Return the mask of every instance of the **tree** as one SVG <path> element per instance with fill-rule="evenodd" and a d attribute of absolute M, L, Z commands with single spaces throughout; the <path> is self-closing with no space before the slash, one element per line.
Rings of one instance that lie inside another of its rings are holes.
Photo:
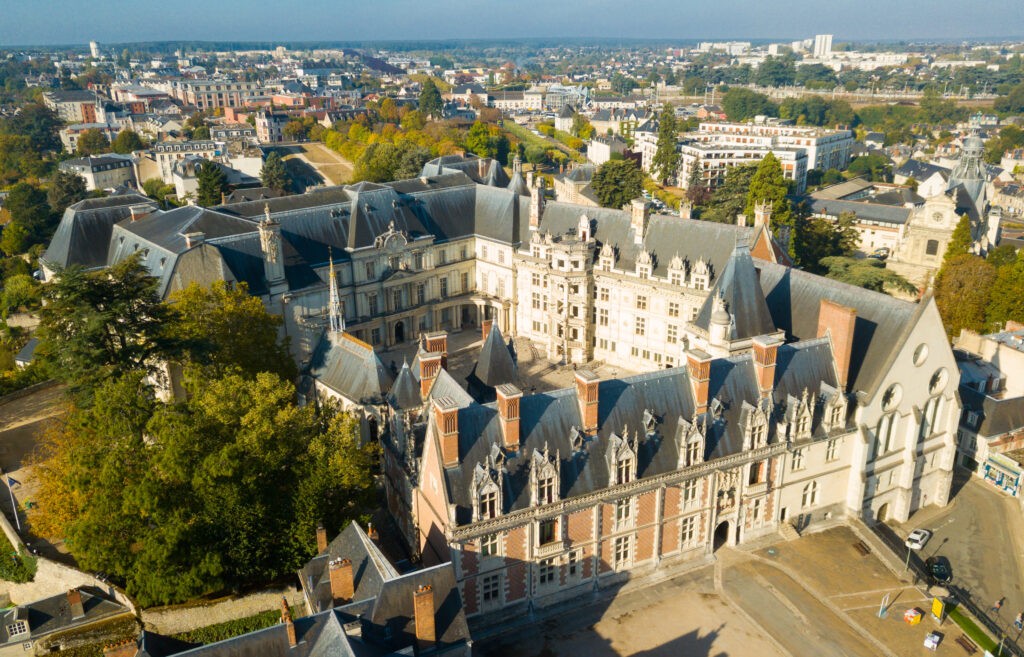
<path fill-rule="evenodd" d="M 849 284 L 880 292 L 887 292 L 891 290 L 900 291 L 907 294 L 917 294 L 917 288 L 902 276 L 890 270 L 886 269 L 884 263 L 876 259 L 860 259 L 844 256 L 832 256 L 823 259 L 821 263 L 827 271 L 826 277 Z"/>
<path fill-rule="evenodd" d="M 61 143 L 58 133 L 61 123 L 56 114 L 40 103 L 26 103 L 17 115 L 11 118 L 7 126 L 7 133 L 27 137 L 37 153 L 44 153 L 48 151 L 61 151 Z"/>
<path fill-rule="evenodd" d="M 306 129 L 302 122 L 298 120 L 291 120 L 286 123 L 282 131 L 286 139 L 297 141 L 305 138 L 306 133 Z"/>
<path fill-rule="evenodd" d="M 795 60 L 792 55 L 778 57 L 768 57 L 758 66 L 753 81 L 758 85 L 770 87 L 786 86 L 794 84 L 797 74 Z"/>
<path fill-rule="evenodd" d="M 865 176 L 869 181 L 880 182 L 891 182 L 892 178 L 892 167 L 891 163 L 885 156 L 878 153 L 871 153 L 853 159 L 848 167 L 847 171 L 854 176 Z"/>
<path fill-rule="evenodd" d="M 1018 255 L 1018 250 L 1012 244 L 1004 243 L 990 250 L 986 256 L 986 261 L 994 266 L 998 269 L 1006 265 L 1012 265 L 1017 261 Z"/>
<path fill-rule="evenodd" d="M 771 102 L 767 96 L 745 88 L 731 88 L 724 95 L 722 99 L 722 107 L 730 121 L 745 121 L 759 115 L 776 116 L 778 112 L 778 106 Z"/>
<path fill-rule="evenodd" d="M 278 315 L 271 315 L 260 298 L 249 294 L 245 282 L 232 287 L 222 281 L 217 281 L 205 289 L 194 282 L 184 289 L 176 292 L 170 298 L 171 315 L 168 319 L 168 336 L 175 344 L 184 346 L 184 361 L 200 371 L 205 378 L 212 380 L 236 371 L 251 379 L 261 372 L 270 372 L 287 381 L 292 381 L 297 375 L 295 364 L 289 352 L 288 343 L 279 341 L 278 333 L 284 319 Z"/>
<path fill-rule="evenodd" d="M 856 251 L 859 241 L 859 235 L 854 227 L 855 217 L 851 212 L 842 212 L 836 222 L 823 219 L 810 217 L 805 207 L 800 207 L 794 223 L 794 233 L 793 238 L 794 246 L 795 264 L 802 269 L 819 274 L 825 274 L 829 270 L 821 262 L 830 257 L 852 257 Z"/>
<path fill-rule="evenodd" d="M 695 160 L 691 169 L 687 184 L 686 192 L 687 200 L 694 205 L 698 206 L 706 204 L 711 195 L 709 189 L 705 186 L 699 160 Z"/>
<path fill-rule="evenodd" d="M 137 150 L 145 148 L 145 144 L 136 132 L 126 129 L 118 133 L 111 145 L 113 152 L 121 154 L 129 154 Z"/>
<path fill-rule="evenodd" d="M 4 319 L 8 317 L 9 313 L 23 307 L 32 307 L 36 305 L 40 296 L 39 283 L 32 276 L 25 274 L 17 274 L 4 280 L 3 289 L 0 293 L 0 310 Z"/>
<path fill-rule="evenodd" d="M 441 97 L 433 78 L 427 78 L 423 83 L 419 99 L 419 110 L 426 116 L 430 118 L 441 118 L 443 111 L 443 105 Z"/>
<path fill-rule="evenodd" d="M 23 181 L 11 188 L 5 201 L 4 209 L 10 215 L 10 222 L 3 228 L 3 235 L 0 239 L 0 247 L 9 255 L 24 253 L 32 245 L 42 243 L 49 239 L 55 225 L 54 216 L 47 202 L 47 195 L 39 188 Z"/>
<path fill-rule="evenodd" d="M 952 337 L 958 335 L 963 328 L 984 333 L 989 328 L 986 324 L 986 311 L 996 274 L 996 268 L 976 255 L 961 254 L 953 257 L 944 263 L 935 279 L 934 292 L 936 302 L 948 335 Z"/>
<path fill-rule="evenodd" d="M 398 148 L 391 143 L 382 141 L 373 143 L 365 148 L 355 163 L 354 180 L 359 181 L 364 180 L 372 182 L 383 182 L 392 180 L 400 161 L 400 153 Z"/>
<path fill-rule="evenodd" d="M 110 148 L 110 142 L 105 133 L 95 128 L 91 128 L 86 130 L 79 136 L 77 144 L 77 151 L 79 155 L 84 156 L 92 155 L 107 152 Z"/>
<path fill-rule="evenodd" d="M 591 185 L 600 202 L 603 207 L 621 208 L 637 197 L 641 196 L 643 185 L 643 174 L 633 160 L 623 160 L 621 161 L 610 161 L 603 163 L 593 175 Z"/>
<path fill-rule="evenodd" d="M 674 110 L 667 102 L 660 116 L 657 148 L 652 160 L 652 169 L 657 175 L 661 182 L 674 179 L 679 165 L 680 156 L 677 146 L 678 137 Z"/>
<path fill-rule="evenodd" d="M 394 179 L 398 180 L 402 180 L 414 178 L 420 175 L 425 164 L 433 158 L 428 148 L 411 144 L 403 148 L 401 154 L 398 165 L 394 173 Z"/>
<path fill-rule="evenodd" d="M 622 95 L 627 95 L 631 93 L 635 83 L 633 79 L 626 76 L 617 70 L 613 75 L 610 81 L 611 89 L 616 93 Z"/>
<path fill-rule="evenodd" d="M 1005 96 L 997 98 L 994 102 L 993 106 L 996 111 L 1007 113 L 1017 113 L 1024 112 L 1024 82 L 1011 88 Z"/>
<path fill-rule="evenodd" d="M 594 132 L 594 128 L 584 116 L 578 112 L 573 115 L 571 133 L 572 135 L 585 140 L 590 139 Z"/>
<path fill-rule="evenodd" d="M 206 125 L 200 125 L 191 132 L 190 139 L 195 140 L 209 140 L 211 137 L 209 127 Z"/>
<path fill-rule="evenodd" d="M 1001 327 L 1009 320 L 1024 322 L 1024 251 L 1016 253 L 1015 257 L 998 268 L 991 290 L 990 300 L 986 308 L 986 319 L 988 327 L 994 328 Z M 992 265 L 992 256 L 1001 246 L 989 253 L 988 263 Z M 1008 253 L 1004 251 L 1003 258 Z"/>
<path fill-rule="evenodd" d="M 496 126 L 489 126 L 479 121 L 475 121 L 468 132 L 465 144 L 468 150 L 481 157 L 490 157 L 502 161 L 506 161 L 511 145 L 506 135 Z"/>
<path fill-rule="evenodd" d="M 51 179 L 50 186 L 47 192 L 47 201 L 53 213 L 59 216 L 63 215 L 65 209 L 71 205 L 85 198 L 88 193 L 84 179 L 76 173 L 69 171 L 58 170 Z"/>
<path fill-rule="evenodd" d="M 261 181 L 264 186 L 272 189 L 282 194 L 287 193 L 291 188 L 291 180 L 286 168 L 278 152 L 272 151 L 267 157 L 262 166 L 260 174 Z"/>
<path fill-rule="evenodd" d="M 70 384 L 72 393 L 88 397 L 100 381 L 135 371 L 153 373 L 157 371 L 156 359 L 176 353 L 176 346 L 164 330 L 172 311 L 159 299 L 157 279 L 151 276 L 136 254 L 105 270 L 86 272 L 76 266 L 59 271 L 55 279 L 44 288 L 45 304 L 40 313 L 40 353 L 54 365 L 53 371 Z"/>
<path fill-rule="evenodd" d="M 207 207 L 217 205 L 222 202 L 222 195 L 227 193 L 230 188 L 228 184 L 226 174 L 218 165 L 208 160 L 205 160 L 196 167 L 196 175 L 198 184 L 197 201 L 200 205 Z"/>
<path fill-rule="evenodd" d="M 759 167 L 752 163 L 732 167 L 727 172 L 725 181 L 714 190 L 708 203 L 707 209 L 701 213 L 700 219 L 721 223 L 735 223 L 738 214 L 746 212 L 747 200 L 751 180 Z"/>
<path fill-rule="evenodd" d="M 970 219 L 968 215 L 964 214 L 959 220 L 952 234 L 943 258 L 944 262 L 948 262 L 956 257 L 970 253 L 970 249 L 973 242 Z"/>
<path fill-rule="evenodd" d="M 43 460 L 37 465 L 40 507 L 32 521 L 50 535 L 65 537 L 82 567 L 107 572 L 144 606 L 182 601 L 195 596 L 263 582 L 296 569 L 312 554 L 317 521 L 335 530 L 372 507 L 374 445 L 360 445 L 357 421 L 351 416 L 317 412 L 313 406 L 296 407 L 293 386 L 266 372 L 250 379 L 235 374 L 208 381 L 192 379 L 187 401 L 169 404 L 155 402 L 140 373 L 109 380 L 98 389 L 92 407 L 74 407 L 66 422 L 52 427 L 43 444 Z"/>
<path fill-rule="evenodd" d="M 758 165 L 756 171 L 750 181 L 744 212 L 748 218 L 754 217 L 757 204 L 770 203 L 771 216 L 770 220 L 772 229 L 778 236 L 780 227 L 787 226 L 792 230 L 794 225 L 793 216 L 790 202 L 787 196 L 791 183 L 785 178 L 779 161 L 770 151 Z M 794 257 L 795 241 L 790 239 L 790 255 Z"/>

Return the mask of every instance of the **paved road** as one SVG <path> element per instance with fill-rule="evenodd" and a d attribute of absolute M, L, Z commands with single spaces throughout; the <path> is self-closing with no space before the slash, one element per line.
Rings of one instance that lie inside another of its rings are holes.
<path fill-rule="evenodd" d="M 920 555 L 923 559 L 937 554 L 947 557 L 952 565 L 955 583 L 969 591 L 974 599 L 987 607 L 1000 598 L 1006 598 L 998 617 L 1004 627 L 1011 624 L 1016 614 L 1024 610 L 1024 569 L 1022 555 L 1024 536 L 1024 521 L 1019 503 L 976 478 L 972 477 L 957 493 L 952 504 L 945 510 L 922 522 L 914 517 L 897 528 L 902 537 L 912 529 L 921 526 L 935 533 Z"/>
<path fill-rule="evenodd" d="M 47 420 L 58 413 L 65 386 L 53 386 L 25 397 L 0 404 L 0 465 L 6 473 L 18 470 L 25 465 L 27 460 L 36 447 L 39 434 Z"/>

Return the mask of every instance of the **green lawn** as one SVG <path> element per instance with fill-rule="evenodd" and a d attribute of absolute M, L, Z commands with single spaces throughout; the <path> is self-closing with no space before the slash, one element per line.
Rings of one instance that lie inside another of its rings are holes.
<path fill-rule="evenodd" d="M 976 643 L 980 649 L 986 650 L 995 655 L 998 646 L 998 642 L 989 637 L 987 633 L 969 618 L 962 613 L 958 609 L 954 608 L 948 612 L 948 617 L 958 625 L 964 633 Z"/>

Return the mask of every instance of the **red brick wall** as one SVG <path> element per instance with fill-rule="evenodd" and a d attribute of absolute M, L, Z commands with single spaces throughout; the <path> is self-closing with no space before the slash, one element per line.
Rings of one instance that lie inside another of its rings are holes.
<path fill-rule="evenodd" d="M 657 491 L 650 491 L 639 496 L 638 505 L 638 524 L 643 525 L 655 522 L 656 517 Z"/>
<path fill-rule="evenodd" d="M 823 298 L 820 303 L 817 336 L 821 337 L 825 335 L 826 331 L 830 333 L 837 369 L 839 373 L 841 387 L 845 388 L 846 384 L 852 350 L 852 344 L 856 319 L 856 310 L 836 303 Z"/>
<path fill-rule="evenodd" d="M 648 526 L 638 530 L 636 538 L 636 549 L 634 555 L 635 561 L 644 561 L 653 558 L 654 554 L 655 530 L 655 526 Z"/>
<path fill-rule="evenodd" d="M 477 543 L 474 541 L 461 544 L 459 554 L 461 558 L 460 564 L 463 576 L 469 576 L 474 575 L 478 572 L 479 564 L 479 554 L 477 551 Z"/>
<path fill-rule="evenodd" d="M 669 486 L 664 489 L 664 501 L 663 512 L 665 517 L 671 517 L 680 513 L 681 495 L 681 489 L 677 486 Z"/>
<path fill-rule="evenodd" d="M 507 570 L 507 577 L 506 600 L 510 602 L 521 600 L 526 597 L 526 565 L 524 561 L 519 561 L 512 564 Z"/>
<path fill-rule="evenodd" d="M 611 561 L 614 553 L 613 550 L 613 544 L 611 540 L 606 540 L 601 543 L 601 556 L 599 562 L 598 572 L 601 574 L 612 571 Z"/>
<path fill-rule="evenodd" d="M 477 577 L 471 577 L 464 582 L 462 594 L 466 614 L 469 615 L 479 612 L 477 593 Z"/>
<path fill-rule="evenodd" d="M 583 548 L 581 557 L 582 563 L 582 573 L 584 578 L 588 579 L 593 577 L 593 561 L 594 551 L 592 545 L 589 545 Z"/>
<path fill-rule="evenodd" d="M 667 554 L 675 552 L 679 549 L 680 527 L 679 520 L 673 519 L 662 524 L 661 549 L 661 554 Z"/>
<path fill-rule="evenodd" d="M 518 561 L 525 560 L 526 554 L 526 528 L 521 526 L 509 530 L 505 537 L 505 554 L 507 560 Z"/>
<path fill-rule="evenodd" d="M 613 515 L 614 511 L 612 505 L 602 503 L 601 506 L 600 516 L 601 520 L 600 527 L 600 536 L 606 536 L 612 532 L 613 528 Z"/>
<path fill-rule="evenodd" d="M 591 510 L 584 510 L 568 514 L 568 538 L 571 544 L 586 542 L 592 538 L 592 530 L 593 516 Z"/>

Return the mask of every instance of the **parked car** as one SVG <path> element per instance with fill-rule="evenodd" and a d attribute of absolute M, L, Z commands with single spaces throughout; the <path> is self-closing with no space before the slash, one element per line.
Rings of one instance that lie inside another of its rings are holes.
<path fill-rule="evenodd" d="M 906 547 L 915 550 L 921 550 L 931 537 L 932 533 L 928 530 L 924 529 L 916 529 L 911 531 L 905 542 Z"/>
<path fill-rule="evenodd" d="M 939 556 L 934 556 L 928 558 L 925 562 L 926 571 L 930 579 L 934 582 L 940 584 L 947 584 L 951 582 L 953 577 L 950 561 L 945 557 Z"/>
<path fill-rule="evenodd" d="M 889 248 L 885 247 L 881 247 L 871 252 L 867 257 L 874 259 L 879 259 L 883 260 L 887 258 L 890 252 Z"/>

